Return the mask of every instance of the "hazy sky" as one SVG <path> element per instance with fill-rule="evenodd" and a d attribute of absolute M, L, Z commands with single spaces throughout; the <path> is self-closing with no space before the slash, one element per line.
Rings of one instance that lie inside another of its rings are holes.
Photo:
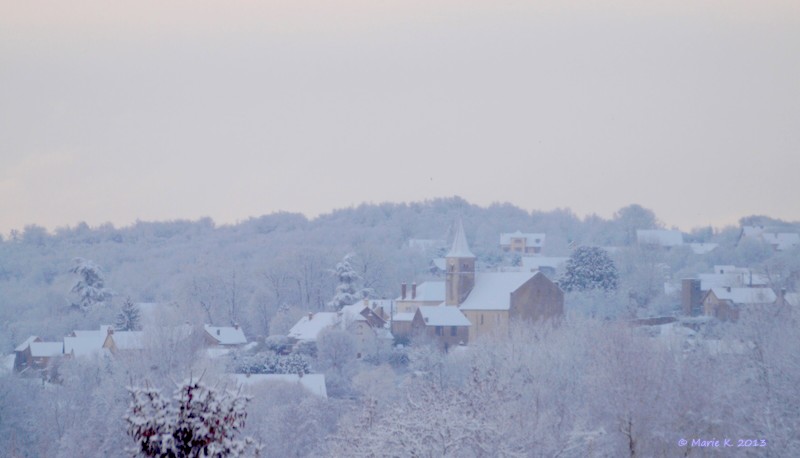
<path fill-rule="evenodd" d="M 637 203 L 654 210 L 665 223 L 686 229 L 706 224 L 723 225 L 751 213 L 800 220 L 800 3 L 796 1 L 506 1 L 188 1 L 82 2 L 0 0 L 0 233 L 35 222 L 50 229 L 85 221 L 91 225 L 209 216 L 223 224 L 279 210 L 298 211 L 311 216 L 364 202 L 404 202 L 457 194 L 474 203 L 510 202 L 528 210 L 570 207 L 580 215 L 595 213 L 607 217 L 622 206 Z"/>

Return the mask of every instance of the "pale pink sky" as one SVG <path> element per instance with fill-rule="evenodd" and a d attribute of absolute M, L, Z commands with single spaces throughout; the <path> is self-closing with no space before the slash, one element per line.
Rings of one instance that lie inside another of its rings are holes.
<path fill-rule="evenodd" d="M 427 1 L 153 2 L 0 2 L 0 234 L 33 222 L 51 229 L 85 220 L 90 225 L 209 216 L 224 224 L 279 210 L 298 211 L 311 216 L 363 202 L 411 201 L 457 194 L 481 206 L 505 200 L 528 210 L 570 207 L 580 215 L 595 213 L 605 216 L 632 202 L 653 209 L 664 222 L 686 229 L 707 224 L 722 225 L 754 213 L 800 221 L 800 8 L 797 1 L 635 2 Z"/>

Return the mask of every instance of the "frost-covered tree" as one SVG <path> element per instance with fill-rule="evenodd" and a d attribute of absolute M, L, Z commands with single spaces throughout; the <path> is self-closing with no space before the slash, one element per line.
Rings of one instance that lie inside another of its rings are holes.
<path fill-rule="evenodd" d="M 248 438 L 238 440 L 236 436 L 245 424 L 246 415 L 245 406 L 250 399 L 238 393 L 210 388 L 200 382 L 188 382 L 178 387 L 171 402 L 163 398 L 159 390 L 149 387 L 129 387 L 132 401 L 125 419 L 128 426 L 127 432 L 137 444 L 132 452 L 141 457 L 243 457 L 252 441 Z"/>
<path fill-rule="evenodd" d="M 239 355 L 233 363 L 233 368 L 236 373 L 255 374 L 306 374 L 312 371 L 309 361 L 303 356 L 298 354 L 282 355 L 267 353 L 261 353 L 254 355 Z"/>
<path fill-rule="evenodd" d="M 121 310 L 116 317 L 115 330 L 120 331 L 137 331 L 141 329 L 141 315 L 138 306 L 132 302 L 132 301 L 129 297 L 124 300 Z"/>
<path fill-rule="evenodd" d="M 317 367 L 325 373 L 328 386 L 328 393 L 334 396 L 347 393 L 353 376 L 357 370 L 356 361 L 357 351 L 357 342 L 355 337 L 347 331 L 335 329 L 327 329 L 320 332 L 317 341 Z"/>
<path fill-rule="evenodd" d="M 598 289 L 606 291 L 616 290 L 618 283 L 618 274 L 614 263 L 605 250 L 597 247 L 582 246 L 576 249 L 567 261 L 564 275 L 561 280 L 561 287 L 567 291 L 580 291 Z"/>
<path fill-rule="evenodd" d="M 80 277 L 73 286 L 71 292 L 77 294 L 78 298 L 77 301 L 73 302 L 72 306 L 86 312 L 96 305 L 103 304 L 112 298 L 113 292 L 105 287 L 105 281 L 102 269 L 91 261 L 81 258 L 74 258 L 75 265 L 69 270 Z"/>
<path fill-rule="evenodd" d="M 328 302 L 327 306 L 336 310 L 341 310 L 344 306 L 353 304 L 364 297 L 368 292 L 367 290 L 358 288 L 357 284 L 361 281 L 361 277 L 352 265 L 354 258 L 354 254 L 348 254 L 341 260 L 331 272 L 338 279 L 338 284 L 336 288 L 334 297 Z"/>

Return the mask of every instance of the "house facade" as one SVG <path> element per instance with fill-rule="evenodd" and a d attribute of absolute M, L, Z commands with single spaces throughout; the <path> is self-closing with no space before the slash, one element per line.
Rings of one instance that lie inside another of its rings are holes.
<path fill-rule="evenodd" d="M 469 336 L 470 321 L 455 307 L 443 305 L 437 306 L 423 306 L 417 309 L 410 324 L 413 335 L 423 335 L 435 341 L 446 351 L 450 348 L 456 345 L 464 345 L 468 342 Z"/>
<path fill-rule="evenodd" d="M 473 325 L 470 329 L 470 340 L 493 335 L 507 335 L 511 323 L 525 321 L 535 321 L 553 318 L 563 315 L 564 294 L 560 287 L 540 272 L 529 273 L 523 272 L 504 272 L 502 273 L 483 273 L 478 275 L 474 292 L 460 305 L 460 309 Z"/>
<path fill-rule="evenodd" d="M 703 299 L 703 308 L 705 316 L 712 316 L 723 321 L 737 321 L 743 309 L 750 307 L 762 306 L 776 303 L 777 297 L 773 290 L 768 288 L 739 288 L 723 287 L 721 288 L 711 288 L 706 294 Z"/>
<path fill-rule="evenodd" d="M 545 233 L 524 233 L 517 231 L 513 233 L 502 233 L 500 236 L 500 247 L 506 252 L 511 252 L 525 254 L 540 254 L 544 245 L 545 237 Z"/>

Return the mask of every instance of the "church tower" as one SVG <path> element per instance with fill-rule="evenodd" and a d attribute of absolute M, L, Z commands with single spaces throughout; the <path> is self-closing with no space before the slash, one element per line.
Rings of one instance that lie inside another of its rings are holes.
<path fill-rule="evenodd" d="M 458 306 L 465 300 L 475 284 L 475 257 L 470 250 L 464 232 L 460 219 L 459 220 L 452 246 L 450 251 L 446 256 L 446 298 L 445 305 L 452 306 Z"/>

